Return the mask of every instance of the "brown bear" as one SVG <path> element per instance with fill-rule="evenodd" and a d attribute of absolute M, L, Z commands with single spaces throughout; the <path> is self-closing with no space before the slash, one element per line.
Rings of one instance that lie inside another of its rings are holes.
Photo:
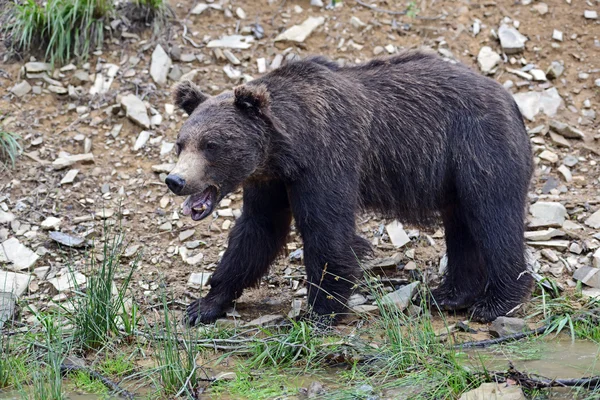
<path fill-rule="evenodd" d="M 243 190 L 243 212 L 230 234 L 228 247 L 210 281 L 210 292 L 187 308 L 188 323 L 209 323 L 220 317 L 245 288 L 256 285 L 283 248 L 293 218 L 303 240 L 311 317 L 330 319 L 332 323 L 344 310 L 355 279 L 360 276 L 359 260 L 371 250 L 368 242 L 355 233 L 355 216 L 363 210 L 372 210 L 413 224 L 430 224 L 440 215 L 445 229 L 448 265 L 442 284 L 432 293 L 437 304 L 444 309 L 469 309 L 473 319 L 489 321 L 510 311 L 529 296 L 533 280 L 527 272 L 524 257 L 524 212 L 532 171 L 532 152 L 522 116 L 512 96 L 499 84 L 460 64 L 452 64 L 429 52 L 411 51 L 344 68 L 320 56 L 293 62 L 248 83 L 212 98 L 202 93 L 192 82 L 182 82 L 174 90 L 175 103 L 189 114 L 177 138 L 178 163 L 165 182 L 176 195 L 189 195 L 182 212 L 197 221 L 209 216 L 222 197 L 242 186 Z"/>

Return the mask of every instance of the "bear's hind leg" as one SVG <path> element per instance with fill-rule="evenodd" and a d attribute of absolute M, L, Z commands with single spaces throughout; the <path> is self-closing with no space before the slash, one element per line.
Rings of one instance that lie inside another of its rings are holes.
<path fill-rule="evenodd" d="M 470 221 L 475 240 L 481 250 L 487 271 L 487 281 L 483 295 L 480 300 L 471 307 L 470 312 L 472 319 L 485 322 L 491 321 L 498 317 L 505 315 L 525 301 L 530 294 L 533 286 L 533 279 L 526 269 L 524 250 L 524 225 L 523 218 L 524 202 L 507 196 L 503 199 L 496 198 L 482 201 L 477 205 L 473 205 Z"/>
<path fill-rule="evenodd" d="M 456 310 L 465 309 L 473 305 L 479 298 L 484 291 L 486 280 L 486 272 L 484 262 L 480 252 L 466 222 L 464 212 L 456 204 L 443 211 L 443 219 L 447 249 L 448 265 L 442 282 L 439 287 L 432 291 L 434 304 L 445 310 Z"/>

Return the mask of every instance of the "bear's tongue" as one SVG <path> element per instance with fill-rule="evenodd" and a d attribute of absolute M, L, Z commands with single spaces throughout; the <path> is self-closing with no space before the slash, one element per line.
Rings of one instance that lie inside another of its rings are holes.
<path fill-rule="evenodd" d="M 212 213 L 214 206 L 216 195 L 216 189 L 214 186 L 210 186 L 203 191 L 189 196 L 183 204 L 183 209 L 182 211 L 184 215 L 191 215 L 191 217 L 195 222 L 205 218 Z"/>

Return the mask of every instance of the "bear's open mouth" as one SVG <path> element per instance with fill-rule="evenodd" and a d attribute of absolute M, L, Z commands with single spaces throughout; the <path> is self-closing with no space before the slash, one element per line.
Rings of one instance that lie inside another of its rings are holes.
<path fill-rule="evenodd" d="M 216 187 L 211 185 L 204 190 L 204 191 L 193 194 L 188 197 L 183 204 L 183 215 L 191 215 L 191 218 L 195 221 L 202 220 L 212 213 L 216 203 L 218 191 Z"/>

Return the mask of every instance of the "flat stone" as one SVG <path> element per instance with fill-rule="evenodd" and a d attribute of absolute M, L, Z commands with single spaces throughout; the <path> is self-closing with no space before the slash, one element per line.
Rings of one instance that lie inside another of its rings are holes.
<path fill-rule="evenodd" d="M 595 267 L 583 266 L 575 271 L 573 275 L 573 279 L 580 281 L 588 286 L 600 289 L 600 269 Z"/>
<path fill-rule="evenodd" d="M 550 129 L 555 132 L 565 137 L 573 139 L 585 139 L 585 135 L 584 132 L 574 128 L 567 124 L 556 120 L 550 120 L 549 125 Z"/>
<path fill-rule="evenodd" d="M 547 241 L 552 239 L 556 237 L 561 237 L 566 234 L 562 231 L 557 229 L 551 228 L 546 230 L 534 231 L 529 231 L 524 233 L 524 237 L 526 240 L 537 241 Z"/>
<path fill-rule="evenodd" d="M 592 263 L 595 268 L 600 268 L 600 248 L 598 248 L 594 253 L 592 257 Z"/>
<path fill-rule="evenodd" d="M 93 95 L 100 94 L 104 94 L 108 92 L 120 67 L 114 64 L 105 64 L 103 68 L 106 71 L 103 73 L 97 73 L 94 84 L 90 89 L 90 94 Z"/>
<path fill-rule="evenodd" d="M 92 153 L 83 153 L 85 154 L 72 155 L 60 157 L 53 161 L 52 165 L 55 170 L 63 169 L 77 163 L 89 163 L 94 162 L 94 157 Z"/>
<path fill-rule="evenodd" d="M 586 219 L 585 224 L 592 228 L 596 229 L 600 229 L 600 209 L 599 209 L 588 218 Z"/>
<path fill-rule="evenodd" d="M 262 74 L 266 72 L 267 71 L 266 60 L 265 58 L 259 58 L 258 57 L 257 62 L 258 73 Z"/>
<path fill-rule="evenodd" d="M 559 158 L 557 154 L 553 152 L 548 150 L 544 150 L 543 152 L 539 154 L 539 158 L 543 160 L 548 161 L 552 163 L 557 163 L 559 160 Z"/>
<path fill-rule="evenodd" d="M 584 18 L 589 19 L 595 20 L 598 19 L 598 14 L 596 10 L 585 10 L 584 13 Z"/>
<path fill-rule="evenodd" d="M 393 256 L 385 258 L 373 260 L 364 264 L 367 269 L 373 269 L 377 268 L 384 269 L 388 269 L 392 268 L 395 269 L 400 263 L 402 259 L 402 253 L 395 253 Z"/>
<path fill-rule="evenodd" d="M 564 72 L 564 65 L 560 62 L 556 61 L 552 61 L 549 67 L 546 72 L 547 77 L 550 79 L 555 79 L 561 76 Z"/>
<path fill-rule="evenodd" d="M 21 81 L 23 82 L 18 83 L 11 88 L 10 91 L 12 93 L 17 97 L 21 97 L 31 92 L 32 88 L 30 84 L 26 81 Z"/>
<path fill-rule="evenodd" d="M 382 297 L 381 303 L 385 305 L 393 305 L 397 306 L 401 310 L 405 310 L 408 306 L 418 287 L 420 283 L 419 281 L 416 281 L 404 286 L 397 290 Z"/>
<path fill-rule="evenodd" d="M 227 50 L 223 50 L 223 54 L 231 64 L 236 65 L 240 65 L 241 63 L 240 61 L 230 50 L 226 49 Z"/>
<path fill-rule="evenodd" d="M 398 248 L 403 246 L 410 242 L 410 239 L 407 234 L 403 228 L 402 224 L 399 221 L 395 220 L 386 226 L 386 230 L 391 241 L 394 246 Z"/>
<path fill-rule="evenodd" d="M 355 306 L 351 308 L 354 313 L 360 314 L 371 313 L 375 312 L 379 310 L 378 306 L 363 304 L 365 305 L 361 305 Z"/>
<path fill-rule="evenodd" d="M 317 17 L 310 17 L 303 22 L 302 24 L 293 26 L 283 32 L 276 37 L 274 41 L 281 41 L 304 42 L 306 39 L 314 30 L 325 22 L 325 18 L 321 16 Z"/>
<path fill-rule="evenodd" d="M 27 73 L 36 73 L 49 72 L 53 69 L 52 68 L 51 64 L 42 62 L 29 62 L 25 64 L 25 69 Z"/>
<path fill-rule="evenodd" d="M 47 88 L 50 92 L 61 95 L 65 95 L 68 93 L 68 89 L 64 87 L 60 86 L 53 85 L 49 85 Z"/>
<path fill-rule="evenodd" d="M 563 250 L 567 249 L 569 245 L 569 241 L 567 240 L 552 240 L 548 241 L 531 241 L 526 243 L 532 246 L 552 247 Z"/>
<path fill-rule="evenodd" d="M 213 273 L 207 272 L 201 272 L 197 273 L 192 273 L 189 278 L 188 281 L 188 285 L 193 286 L 198 286 L 202 287 L 206 286 L 212 274 Z"/>
<path fill-rule="evenodd" d="M 90 81 L 90 76 L 88 72 L 83 70 L 77 70 L 72 76 L 70 80 L 70 83 L 75 86 L 80 86 L 85 84 Z"/>
<path fill-rule="evenodd" d="M 274 325 L 280 322 L 284 319 L 283 315 L 278 314 L 276 315 L 268 315 L 262 316 L 251 321 L 243 325 L 246 327 L 252 327 L 263 326 Z"/>
<path fill-rule="evenodd" d="M 189 12 L 194 15 L 199 15 L 205 11 L 210 8 L 217 10 L 221 10 L 223 9 L 221 5 L 219 4 L 213 3 L 209 4 L 203 3 L 199 3 Z"/>
<path fill-rule="evenodd" d="M 137 151 L 141 149 L 145 146 L 148 141 L 150 137 L 150 132 L 145 130 L 140 132 L 133 147 L 133 151 Z"/>
<path fill-rule="evenodd" d="M 152 166 L 151 168 L 153 172 L 158 173 L 164 173 L 168 174 L 169 173 L 175 168 L 176 164 L 177 163 L 167 163 L 163 164 L 153 165 Z"/>
<path fill-rule="evenodd" d="M 535 116 L 540 112 L 542 112 L 548 116 L 551 117 L 555 116 L 559 108 L 564 102 L 558 93 L 557 89 L 553 87 L 540 92 L 535 92 L 515 93 L 513 96 L 521 112 L 525 118 L 531 121 L 535 121 Z"/>
<path fill-rule="evenodd" d="M 62 276 L 53 278 L 48 280 L 49 283 L 53 285 L 58 292 L 62 292 L 68 290 L 81 286 L 87 282 L 86 276 L 79 272 L 75 271 L 76 272 L 70 273 L 70 272 Z"/>
<path fill-rule="evenodd" d="M 179 240 L 183 242 L 184 241 L 192 237 L 195 233 L 195 229 L 187 229 L 189 230 L 181 231 L 179 235 Z"/>
<path fill-rule="evenodd" d="M 463 393 L 459 400 L 527 400 L 522 390 L 519 386 L 511 385 L 500 383 L 490 382 L 492 383 L 483 383 L 476 389 Z"/>
<path fill-rule="evenodd" d="M 61 220 L 60 218 L 54 217 L 50 216 L 52 217 L 47 217 L 41 224 L 42 229 L 49 230 L 58 230 L 62 221 Z"/>
<path fill-rule="evenodd" d="M 582 289 L 581 293 L 584 298 L 595 299 L 600 299 L 600 289 L 594 288 L 590 288 L 586 289 Z"/>
<path fill-rule="evenodd" d="M 504 317 L 499 317 L 493 321 L 489 329 L 490 334 L 495 337 L 501 337 L 506 336 L 525 331 L 529 329 L 526 324 L 524 320 L 520 318 Z"/>
<path fill-rule="evenodd" d="M 224 74 L 225 73 L 230 80 L 237 81 L 242 77 L 242 72 L 239 70 L 234 68 L 230 65 L 227 65 L 223 67 Z"/>
<path fill-rule="evenodd" d="M 495 68 L 501 60 L 501 56 L 499 54 L 492 50 L 492 48 L 488 46 L 483 46 L 480 50 L 477 57 L 477 61 L 479 66 L 481 70 L 484 74 L 492 74 Z"/>
<path fill-rule="evenodd" d="M 95 213 L 96 216 L 102 219 L 107 219 L 111 217 L 115 214 L 115 211 L 113 209 L 103 208 L 102 209 L 96 210 Z"/>
<path fill-rule="evenodd" d="M 4 224 L 9 223 L 15 220 L 15 216 L 14 214 L 10 212 L 6 212 L 0 209 L 0 224 Z"/>
<path fill-rule="evenodd" d="M 534 81 L 546 81 L 547 79 L 546 74 L 540 69 L 533 69 L 529 71 L 529 72 L 533 78 Z"/>
<path fill-rule="evenodd" d="M 562 42 L 563 40 L 563 32 L 556 29 L 553 30 L 552 39 L 554 40 Z"/>
<path fill-rule="evenodd" d="M 554 132 L 550 131 L 549 135 L 553 143 L 554 143 L 561 147 L 567 147 L 567 148 L 571 147 L 571 145 L 567 139 L 563 136 Z"/>
<path fill-rule="evenodd" d="M 558 167 L 557 170 L 563 177 L 566 182 L 571 182 L 573 178 L 572 175 L 571 170 L 570 172 L 569 168 L 564 165 L 562 165 Z"/>
<path fill-rule="evenodd" d="M 7 292 L 12 294 L 17 297 L 21 296 L 27 288 L 31 279 L 31 274 L 26 274 L 0 270 L 0 292 Z"/>
<path fill-rule="evenodd" d="M 49 237 L 53 240 L 62 245 L 69 247 L 82 247 L 85 243 L 85 239 L 72 235 L 67 234 L 60 232 L 54 231 L 49 233 Z"/>
<path fill-rule="evenodd" d="M 358 293 L 354 293 L 356 294 L 351 295 L 348 300 L 348 307 L 352 308 L 353 307 L 365 304 L 367 301 L 366 297 Z"/>
<path fill-rule="evenodd" d="M 132 94 L 122 97 L 121 104 L 126 112 L 126 116 L 131 120 L 142 127 L 146 129 L 150 129 L 150 120 L 147 113 L 146 107 L 142 100 Z"/>
<path fill-rule="evenodd" d="M 183 261 L 190 265 L 195 265 L 200 264 L 204 257 L 203 253 L 198 253 L 193 256 L 189 256 L 188 253 L 188 249 L 185 247 L 180 247 L 179 250 L 181 256 Z"/>
<path fill-rule="evenodd" d="M 559 260 L 559 258 L 555 251 L 554 251 L 551 249 L 542 249 L 541 251 L 541 255 L 545 257 L 547 259 L 552 262 L 558 262 Z"/>
<path fill-rule="evenodd" d="M 515 28 L 506 24 L 502 24 L 498 31 L 498 35 L 503 51 L 507 54 L 515 54 L 520 52 L 524 50 L 525 43 L 528 39 L 524 36 Z"/>
<path fill-rule="evenodd" d="M 74 183 L 73 182 L 79 172 L 79 170 L 77 169 L 72 169 L 68 171 L 60 182 L 61 185 Z"/>
<path fill-rule="evenodd" d="M 140 245 L 131 245 L 126 248 L 123 254 L 124 257 L 128 258 L 132 257 L 137 254 L 140 247 Z"/>
<path fill-rule="evenodd" d="M 544 15 L 547 14 L 549 9 L 547 4 L 542 2 L 541 2 L 534 4 L 532 8 L 537 11 L 540 15 Z"/>
<path fill-rule="evenodd" d="M 10 292 L 6 292 L 0 291 L 0 329 L 2 329 L 7 321 L 13 320 L 15 313 L 17 309 L 16 302 L 16 296 Z"/>
<path fill-rule="evenodd" d="M 567 215 L 567 210 L 561 203 L 551 202 L 544 202 L 540 201 L 530 206 L 529 210 L 532 216 L 538 221 L 543 221 L 545 226 L 552 227 L 561 227 L 563 224 Z M 543 225 L 537 224 L 537 228 Z"/>
<path fill-rule="evenodd" d="M 207 45 L 208 48 L 220 48 L 243 49 L 247 49 L 251 47 L 254 40 L 253 36 L 233 35 L 225 36 L 220 39 L 216 40 L 211 40 Z"/>
<path fill-rule="evenodd" d="M 168 54 L 165 51 L 159 43 L 153 52 L 150 70 L 150 74 L 153 80 L 159 85 L 165 85 L 167 82 L 167 77 L 169 73 L 170 69 L 172 65 L 172 61 Z"/>
<path fill-rule="evenodd" d="M 6 268 L 15 271 L 19 271 L 32 268 L 39 258 L 37 254 L 27 247 L 20 243 L 18 239 L 11 237 L 0 244 L 0 262 L 7 263 Z"/>

